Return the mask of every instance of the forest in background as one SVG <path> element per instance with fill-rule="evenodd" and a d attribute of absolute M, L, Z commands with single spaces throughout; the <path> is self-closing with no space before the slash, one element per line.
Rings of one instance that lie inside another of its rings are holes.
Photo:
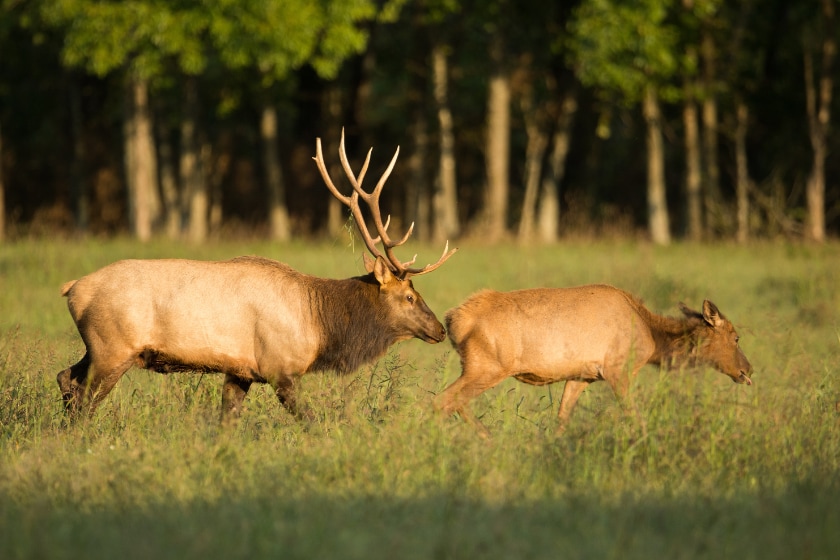
<path fill-rule="evenodd" d="M 280 240 L 338 233 L 347 216 L 328 193 L 312 159 L 319 136 L 332 177 L 342 184 L 337 152 L 342 127 L 346 131 L 348 157 L 357 171 L 369 147 L 375 148 L 366 188 L 371 188 L 399 145 L 402 153 L 382 199 L 400 231 L 413 221 L 418 238 L 437 241 L 465 236 L 549 242 L 571 234 L 643 234 L 654 242 L 785 237 L 819 242 L 840 232 L 840 165 L 834 84 L 837 74 L 838 0 L 584 0 L 551 3 L 507 0 L 135 0 L 0 0 L 0 237 L 63 233 L 181 238 L 197 242 L 239 232 Z"/>

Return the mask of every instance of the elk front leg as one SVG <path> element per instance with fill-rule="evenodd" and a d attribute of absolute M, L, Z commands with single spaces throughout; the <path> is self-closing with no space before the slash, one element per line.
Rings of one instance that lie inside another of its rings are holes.
<path fill-rule="evenodd" d="M 632 382 L 641 366 L 636 367 L 630 371 L 625 364 L 615 364 L 606 366 L 604 372 L 604 377 L 609 383 L 617 399 L 623 410 L 625 416 L 629 419 L 634 419 L 641 428 L 644 435 L 647 435 L 647 426 L 646 421 L 637 406 L 633 398 L 631 387 Z"/>
<path fill-rule="evenodd" d="M 571 413 L 575 406 L 580 396 L 591 381 L 573 380 L 567 380 L 561 398 L 558 413 L 558 426 L 556 430 L 556 435 L 560 436 L 565 432 Z"/>
<path fill-rule="evenodd" d="M 227 424 L 239 418 L 241 412 L 244 399 L 252 383 L 253 382 L 230 374 L 226 374 L 222 392 L 222 405 L 221 420 L 223 424 Z"/>
<path fill-rule="evenodd" d="M 283 375 L 273 385 L 276 394 L 281 404 L 297 419 L 303 419 L 312 420 L 313 416 L 310 410 L 306 407 L 299 404 L 296 397 L 296 389 L 297 379 L 292 376 Z"/>
<path fill-rule="evenodd" d="M 448 416 L 457 413 L 468 423 L 478 430 L 480 436 L 484 438 L 490 438 L 490 432 L 474 415 L 468 408 L 469 401 L 485 391 L 495 386 L 508 377 L 507 373 L 499 370 L 483 371 L 478 374 L 473 373 L 473 369 L 468 370 L 465 368 L 464 373 L 440 394 L 435 401 L 435 408 L 443 414 Z"/>

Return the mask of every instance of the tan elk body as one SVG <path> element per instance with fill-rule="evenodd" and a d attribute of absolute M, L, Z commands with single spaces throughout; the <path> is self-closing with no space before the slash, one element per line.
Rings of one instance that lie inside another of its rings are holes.
<path fill-rule="evenodd" d="M 303 274 L 282 263 L 259 257 L 243 257 L 217 262 L 172 259 L 118 261 L 61 287 L 72 316 L 87 350 L 81 360 L 56 376 L 68 412 L 74 415 L 83 409 L 91 413 L 131 365 L 165 373 L 179 371 L 218 372 L 226 374 L 222 398 L 223 417 L 238 415 L 246 393 L 253 382 L 271 383 L 281 403 L 295 415 L 302 413 L 295 400 L 295 384 L 301 375 L 313 371 L 349 372 L 381 356 L 394 343 L 415 337 L 434 344 L 445 339 L 444 328 L 413 286 L 410 277 L 435 270 L 456 251 L 446 248 L 437 263 L 414 269 L 394 257 L 393 248 L 405 243 L 412 230 L 396 243 L 389 238 L 379 211 L 379 196 L 399 151 L 371 194 L 362 190 L 361 184 L 370 159 L 370 152 L 358 179 L 353 173 L 345 156 L 343 133 L 340 152 L 343 167 L 353 188 L 351 196 L 341 195 L 328 176 L 318 141 L 316 161 L 329 190 L 352 210 L 365 244 L 376 259 L 364 259 L 368 274 L 342 280 L 327 279 Z M 367 229 L 359 207 L 359 197 L 368 204 L 378 235 L 374 238 Z M 382 242 L 384 255 L 376 246 Z"/>
<path fill-rule="evenodd" d="M 652 314 L 634 295 L 608 285 L 589 285 L 570 288 L 544 288 L 509 292 L 483 291 L 473 295 L 445 316 L 449 336 L 461 359 L 462 373 L 437 399 L 435 406 L 447 415 L 456 412 L 488 434 L 467 409 L 468 401 L 510 376 L 534 386 L 566 381 L 559 408 L 559 431 L 563 430 L 582 391 L 592 382 L 606 380 L 620 399 L 625 398 L 631 378 L 646 364 L 660 364 L 667 367 L 705 363 L 730 376 L 735 382 L 750 384 L 750 365 L 738 344 L 738 336 L 733 326 L 710 301 L 704 301 L 702 313 L 682 307 L 685 317 L 678 319 Z"/>

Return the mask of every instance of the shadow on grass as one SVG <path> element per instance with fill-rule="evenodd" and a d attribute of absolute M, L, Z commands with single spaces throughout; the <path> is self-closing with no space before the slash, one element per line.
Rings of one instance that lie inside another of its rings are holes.
<path fill-rule="evenodd" d="M 581 493 L 557 500 L 522 503 L 489 504 L 435 491 L 420 499 L 371 497 L 281 496 L 227 497 L 214 502 L 168 503 L 117 510 L 74 511 L 46 503 L 15 504 L 8 496 L 0 496 L 0 555 L 4 558 L 101 558 L 126 560 L 136 558 L 366 558 L 621 558 L 828 558 L 840 548 L 840 487 L 833 483 L 826 485 L 801 484 L 782 492 L 745 492 L 727 499 L 626 497 L 610 500 Z"/>

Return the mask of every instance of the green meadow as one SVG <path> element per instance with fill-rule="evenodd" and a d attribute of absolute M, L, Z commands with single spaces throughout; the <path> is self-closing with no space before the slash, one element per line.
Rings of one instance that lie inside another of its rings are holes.
<path fill-rule="evenodd" d="M 345 377 L 317 373 L 303 378 L 301 397 L 316 413 L 312 423 L 295 422 L 264 385 L 252 388 L 240 423 L 229 431 L 219 428 L 221 376 L 128 371 L 92 419 L 66 428 L 55 374 L 80 358 L 84 349 L 58 290 L 61 284 L 120 258 L 186 257 L 217 260 L 250 253 L 277 259 L 309 274 L 338 278 L 362 273 L 362 247 L 337 243 L 280 245 L 234 240 L 205 247 L 112 240 L 22 241 L 0 245 L 0 556 L 4 558 L 299 558 L 398 559 L 453 558 L 831 558 L 840 548 L 840 245 L 783 244 L 654 246 L 623 241 L 570 241 L 546 247 L 466 245 L 440 269 L 414 282 L 438 317 L 476 290 L 609 283 L 636 293 L 655 311 L 676 316 L 680 300 L 697 309 L 705 298 L 714 301 L 739 329 L 742 347 L 755 368 L 752 387 L 734 384 L 722 374 L 706 369 L 667 372 L 645 367 L 632 387 L 637 414 L 627 414 L 604 383 L 596 383 L 582 396 L 564 436 L 553 436 L 561 384 L 536 388 L 510 380 L 474 400 L 473 409 L 494 436 L 487 442 L 457 418 L 437 418 L 431 399 L 460 374 L 458 359 L 450 344 L 428 345 L 416 339 L 398 344 L 380 361 Z M 403 253 L 419 252 L 418 264 L 436 261 L 441 247 L 414 245 Z"/>

